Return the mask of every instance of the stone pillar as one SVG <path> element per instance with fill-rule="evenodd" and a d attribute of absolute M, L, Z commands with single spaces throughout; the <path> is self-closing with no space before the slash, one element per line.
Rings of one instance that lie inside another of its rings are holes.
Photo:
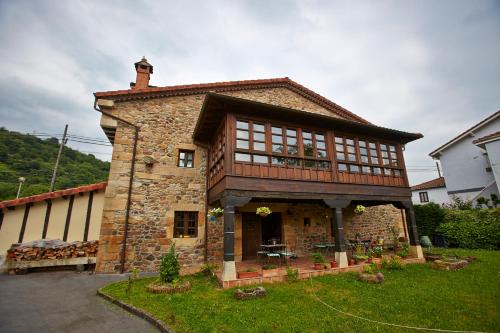
<path fill-rule="evenodd" d="M 248 203 L 251 199 L 250 197 L 244 197 L 226 196 L 220 201 L 224 208 L 224 241 L 223 245 L 224 247 L 222 280 L 225 281 L 236 280 L 237 276 L 234 255 L 235 243 L 234 245 L 235 231 L 235 208 L 243 206 Z"/>
<path fill-rule="evenodd" d="M 327 206 L 334 209 L 335 218 L 334 221 L 335 252 L 335 259 L 337 262 L 339 268 L 347 267 L 348 265 L 347 255 L 345 246 L 345 242 L 343 226 L 343 221 L 342 208 L 346 207 L 350 204 L 350 200 L 329 200 L 325 199 L 324 201 Z"/>
<path fill-rule="evenodd" d="M 424 258 L 422 249 L 419 242 L 415 214 L 412 202 L 405 202 L 403 204 L 405 208 L 405 215 L 407 223 L 409 235 L 410 249 L 410 254 L 420 259 Z"/>

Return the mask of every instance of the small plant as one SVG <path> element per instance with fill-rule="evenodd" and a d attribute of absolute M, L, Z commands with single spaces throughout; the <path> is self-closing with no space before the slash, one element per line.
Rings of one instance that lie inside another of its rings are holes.
<path fill-rule="evenodd" d="M 408 243 L 406 242 L 401 243 L 401 249 L 397 254 L 399 257 L 406 258 L 409 254 L 410 247 Z"/>
<path fill-rule="evenodd" d="M 267 265 L 263 265 L 262 268 L 263 270 L 267 270 L 276 269 L 277 267 L 277 265 L 271 264 L 265 264 Z"/>
<path fill-rule="evenodd" d="M 381 246 L 374 246 L 371 251 L 372 251 L 374 257 L 379 258 L 382 256 L 383 252 L 383 247 Z"/>
<path fill-rule="evenodd" d="M 498 196 L 499 195 L 493 194 L 490 195 L 490 196 L 493 207 L 495 207 L 496 208 L 499 204 L 500 206 L 500 200 Z"/>
<path fill-rule="evenodd" d="M 363 272 L 367 274 L 375 274 L 377 271 L 377 267 L 375 263 L 370 263 L 372 264 L 365 265 L 363 268 Z"/>
<path fill-rule="evenodd" d="M 484 197 L 481 196 L 476 199 L 477 205 L 476 207 L 479 208 L 483 208 L 483 205 L 487 207 L 485 208 L 489 208 L 490 204 L 489 206 L 490 199 L 488 199 Z"/>
<path fill-rule="evenodd" d="M 137 280 L 139 277 L 140 270 L 136 267 L 135 266 L 132 270 L 131 268 L 130 274 L 131 272 L 131 279 L 133 280 Z"/>
<path fill-rule="evenodd" d="M 288 267 L 286 268 L 287 276 L 288 281 L 293 282 L 297 281 L 298 279 L 299 270 L 291 267 Z"/>
<path fill-rule="evenodd" d="M 215 217 L 215 218 L 223 216 L 224 212 L 224 209 L 217 207 L 218 208 L 213 208 L 208 211 L 208 215 L 206 216 L 210 217 L 208 218 Z"/>
<path fill-rule="evenodd" d="M 315 264 L 321 264 L 325 262 L 325 258 L 324 258 L 323 254 L 319 253 L 312 253 L 311 256 L 312 259 Z"/>
<path fill-rule="evenodd" d="M 384 256 L 382 260 L 382 264 L 381 264 L 384 269 L 395 270 L 400 270 L 404 269 L 404 264 L 402 261 L 401 257 L 397 256 L 390 257 L 386 256 Z"/>
<path fill-rule="evenodd" d="M 393 248 L 396 252 L 399 247 L 399 237 L 400 231 L 399 227 L 398 227 L 394 225 L 389 228 L 390 233 L 392 238 L 393 244 Z"/>
<path fill-rule="evenodd" d="M 179 280 L 179 276 L 180 266 L 178 260 L 178 254 L 175 253 L 175 243 L 172 243 L 169 252 L 162 256 L 160 264 L 160 281 L 164 283 L 172 283 Z"/>
<path fill-rule="evenodd" d="M 218 265 L 214 263 L 205 263 L 201 268 L 201 272 L 207 276 L 213 276 L 215 275 L 215 271 L 218 269 Z"/>
<path fill-rule="evenodd" d="M 355 254 L 358 255 L 364 255 L 365 252 L 365 248 L 363 244 L 356 244 L 354 250 Z"/>
<path fill-rule="evenodd" d="M 264 217 L 265 217 L 272 213 L 271 209 L 268 207 L 258 207 L 256 210 L 256 214 L 261 216 Z"/>
<path fill-rule="evenodd" d="M 354 213 L 358 214 L 359 215 L 363 214 L 365 212 L 366 208 L 362 205 L 356 205 L 355 210 L 354 208 Z"/>
<path fill-rule="evenodd" d="M 257 272 L 257 269 L 253 268 L 248 268 L 243 271 L 245 272 Z"/>

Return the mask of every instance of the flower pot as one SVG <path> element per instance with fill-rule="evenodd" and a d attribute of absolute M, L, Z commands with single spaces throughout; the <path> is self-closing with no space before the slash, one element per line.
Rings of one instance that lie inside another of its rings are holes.
<path fill-rule="evenodd" d="M 372 263 L 373 261 L 372 257 L 371 259 L 370 257 L 367 261 L 368 264 Z"/>
<path fill-rule="evenodd" d="M 337 268 L 337 262 L 335 261 L 331 261 L 330 264 L 331 268 Z"/>
<path fill-rule="evenodd" d="M 323 269 L 324 266 L 323 263 L 314 263 L 314 268 L 315 270 L 319 270 Z"/>
<path fill-rule="evenodd" d="M 255 278 L 260 276 L 260 273 L 257 271 L 248 272 L 242 271 L 243 272 L 238 272 L 238 279 L 244 279 L 251 278 Z"/>
<path fill-rule="evenodd" d="M 259 213 L 258 215 L 262 217 L 266 217 L 270 214 L 263 213 Z"/>
<path fill-rule="evenodd" d="M 356 263 L 354 259 L 349 259 L 348 264 L 350 266 L 352 266 Z"/>
<path fill-rule="evenodd" d="M 209 221 L 211 222 L 215 222 L 217 218 L 215 217 L 217 216 L 209 216 Z"/>

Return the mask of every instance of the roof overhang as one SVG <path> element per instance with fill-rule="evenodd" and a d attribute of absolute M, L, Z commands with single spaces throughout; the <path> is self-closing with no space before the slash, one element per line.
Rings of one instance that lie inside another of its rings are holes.
<path fill-rule="evenodd" d="M 478 139 L 473 141 L 474 144 L 479 147 L 486 150 L 486 144 L 496 141 L 500 140 L 500 132 L 496 132 Z"/>
<path fill-rule="evenodd" d="M 235 97 L 212 93 L 206 95 L 194 132 L 193 138 L 196 143 L 206 143 L 210 142 L 219 125 L 224 118 L 226 114 L 231 113 L 265 118 L 270 120 L 290 122 L 302 126 L 309 126 L 317 128 L 330 129 L 396 141 L 405 144 L 423 137 L 421 133 L 410 133 L 373 125 L 356 122 L 295 109 L 288 108 Z"/>
<path fill-rule="evenodd" d="M 492 115 L 475 125 L 471 128 L 460 134 L 456 137 L 433 151 L 428 155 L 434 159 L 439 159 L 441 152 L 468 136 L 474 136 L 474 132 L 496 119 L 500 116 L 500 111 L 497 111 Z"/>

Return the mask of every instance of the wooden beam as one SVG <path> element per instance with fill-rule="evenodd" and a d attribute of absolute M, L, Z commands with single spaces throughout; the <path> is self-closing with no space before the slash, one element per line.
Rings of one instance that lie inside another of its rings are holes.
<path fill-rule="evenodd" d="M 30 209 L 32 205 L 32 203 L 27 203 L 25 206 L 25 210 L 24 214 L 21 228 L 18 240 L 18 243 L 22 243 L 24 236 L 25 231 L 27 222 L 29 215 Z"/>
<path fill-rule="evenodd" d="M 50 218 L 52 203 L 53 202 L 49 199 L 47 200 L 46 201 L 47 205 L 46 210 L 43 229 L 42 234 L 42 239 L 45 239 L 47 234 L 48 227 Z"/>
<path fill-rule="evenodd" d="M 68 208 L 67 212 L 65 225 L 63 237 L 63 241 L 67 241 L 67 239 L 70 223 L 72 212 L 73 204 L 75 196 L 76 195 L 71 195 L 70 198 L 69 205 L 68 203 Z"/>
<path fill-rule="evenodd" d="M 83 241 L 87 241 L 88 239 L 88 233 L 90 224 L 92 208 L 93 201 L 94 191 L 91 191 L 89 194 L 87 210 L 85 224 L 84 234 Z"/>
<path fill-rule="evenodd" d="M 4 216 L 4 213 L 2 209 L 0 209 L 0 231 L 3 223 Z"/>

